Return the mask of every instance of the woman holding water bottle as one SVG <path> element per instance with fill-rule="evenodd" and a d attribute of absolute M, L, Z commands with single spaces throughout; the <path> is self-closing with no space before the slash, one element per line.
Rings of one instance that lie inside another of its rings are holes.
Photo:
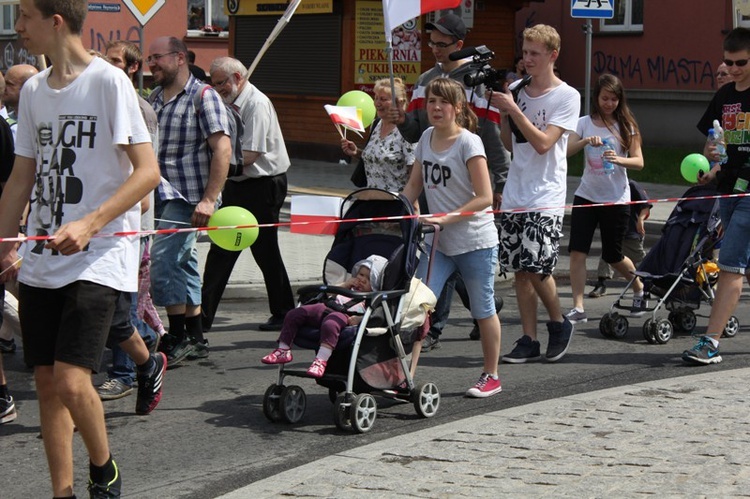
<path fill-rule="evenodd" d="M 644 163 L 641 148 L 641 137 L 637 123 L 627 104 L 622 82 L 614 75 L 604 74 L 599 77 L 593 88 L 592 111 L 590 115 L 581 117 L 578 122 L 576 133 L 572 133 L 568 142 L 568 157 L 584 149 L 584 169 L 579 186 L 575 193 L 571 222 L 571 231 L 569 247 L 570 257 L 570 274 L 573 297 L 573 307 L 566 317 L 574 324 L 588 321 L 582 301 L 587 274 L 586 261 L 597 225 L 602 239 L 602 259 L 629 280 L 635 268 L 633 262 L 622 253 L 622 243 L 627 230 L 630 208 L 628 204 L 630 197 L 627 169 L 642 170 Z M 643 297 L 643 284 L 637 279 L 633 286 L 633 315 L 640 315 L 647 305 Z M 593 205 L 605 204 L 605 206 L 586 206 Z"/>

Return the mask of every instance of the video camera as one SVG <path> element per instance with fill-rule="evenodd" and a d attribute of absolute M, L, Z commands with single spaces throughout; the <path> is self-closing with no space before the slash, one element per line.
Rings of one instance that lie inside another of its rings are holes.
<path fill-rule="evenodd" d="M 507 70 L 499 70 L 491 67 L 487 62 L 495 57 L 495 53 L 484 45 L 476 47 L 470 47 L 453 53 L 449 55 L 449 60 L 458 60 L 472 57 L 472 66 L 477 67 L 474 72 L 464 76 L 464 84 L 468 87 L 475 87 L 483 84 L 487 87 L 495 91 L 502 91 L 507 74 Z"/>

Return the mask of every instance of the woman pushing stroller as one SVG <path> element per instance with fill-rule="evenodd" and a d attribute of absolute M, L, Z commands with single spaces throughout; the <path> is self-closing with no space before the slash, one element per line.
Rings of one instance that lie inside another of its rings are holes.
<path fill-rule="evenodd" d="M 484 359 L 483 371 L 478 381 L 465 394 L 470 397 L 487 397 L 501 392 L 501 384 L 497 373 L 500 348 L 501 326 L 495 309 L 494 292 L 494 277 L 498 259 L 498 236 L 492 213 L 485 211 L 492 207 L 493 193 L 485 152 L 481 139 L 472 132 L 477 127 L 477 117 L 469 107 L 464 88 L 456 81 L 446 78 L 437 78 L 428 85 L 426 91 L 426 108 L 431 127 L 424 132 L 415 150 L 416 160 L 403 194 L 414 203 L 424 189 L 428 204 L 434 213 L 475 212 L 469 216 L 448 214 L 424 220 L 445 226 L 439 235 L 428 286 L 438 296 L 448 277 L 457 270 L 461 273 L 469 293 L 472 317 L 478 322 Z M 427 267 L 426 258 L 421 258 L 417 272 L 419 277 L 425 277 Z"/>
<path fill-rule="evenodd" d="M 308 375 L 315 378 L 322 378 L 329 359 L 338 342 L 341 331 L 344 327 L 358 325 L 366 308 L 362 300 L 341 295 L 337 295 L 326 301 L 297 307 L 286 314 L 278 341 L 278 347 L 260 360 L 266 364 L 285 364 L 292 361 L 291 345 L 300 328 L 306 326 L 320 328 L 320 347 L 313 362 L 307 371 Z M 387 259 L 378 255 L 373 255 L 354 264 L 351 273 L 352 277 L 337 286 L 359 292 L 368 292 L 379 289 Z"/>

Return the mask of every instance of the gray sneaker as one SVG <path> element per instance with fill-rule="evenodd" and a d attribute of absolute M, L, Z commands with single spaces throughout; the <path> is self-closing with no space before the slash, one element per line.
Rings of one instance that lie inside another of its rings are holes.
<path fill-rule="evenodd" d="M 569 320 L 571 324 L 586 323 L 588 319 L 585 312 L 579 311 L 575 308 L 573 308 L 567 313 L 565 317 Z"/>
<path fill-rule="evenodd" d="M 104 383 L 97 388 L 97 393 L 102 401 L 114 400 L 122 398 L 131 394 L 133 387 L 127 385 L 118 379 L 107 379 Z"/>

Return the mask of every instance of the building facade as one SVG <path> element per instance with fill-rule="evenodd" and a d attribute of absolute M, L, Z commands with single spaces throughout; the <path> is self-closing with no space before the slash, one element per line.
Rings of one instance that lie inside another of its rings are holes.
<path fill-rule="evenodd" d="M 375 80 L 388 75 L 381 0 L 302 0 L 294 16 L 259 62 L 251 78 L 252 82 L 271 98 L 277 110 L 286 141 L 293 156 L 337 161 L 341 157 L 339 135 L 323 108 L 324 104 L 335 104 L 340 96 L 351 89 L 370 91 Z M 249 67 L 287 7 L 289 0 L 105 0 L 91 3 L 83 32 L 84 45 L 102 52 L 108 41 L 121 39 L 140 44 L 145 52 L 153 38 L 168 35 L 181 37 L 196 54 L 196 64 L 207 70 L 214 57 L 233 55 Z M 469 29 L 466 46 L 485 45 L 496 53 L 491 65 L 500 68 L 510 68 L 515 54 L 516 39 L 516 13 L 531 2 L 519 0 L 464 0 L 455 12 L 463 17 Z M 419 74 L 433 66 L 435 62 L 427 43 L 429 39 L 424 29 L 424 16 L 394 32 L 394 72 L 412 85 Z M 5 49 L 0 68 L 4 71 L 13 64 L 39 62 L 36 57 L 27 53 L 12 30 L 18 5 L 1 5 L 0 14 L 0 41 Z M 154 5 L 155 12 L 144 27 L 128 7 L 134 4 L 141 7 Z M 150 80 L 146 66 L 146 87 Z"/>
<path fill-rule="evenodd" d="M 698 146 L 705 140 L 696 130 L 695 125 L 716 89 L 715 74 L 723 56 L 722 44 L 724 36 L 735 26 L 750 26 L 750 18 L 737 13 L 738 0 L 607 0 L 614 3 L 614 18 L 610 20 L 593 20 L 591 68 L 592 82 L 601 74 L 610 73 L 619 77 L 623 82 L 642 131 L 645 144 L 660 146 Z M 584 93 L 586 68 L 586 19 L 571 17 L 574 0 L 549 1 L 535 2 L 519 10 L 516 19 L 516 32 L 520 34 L 526 26 L 543 23 L 555 26 L 562 36 L 562 50 L 558 65 L 563 79 Z M 597 5 L 597 1 L 577 0 L 581 4 Z M 520 50 L 520 36 L 515 47 Z"/>

